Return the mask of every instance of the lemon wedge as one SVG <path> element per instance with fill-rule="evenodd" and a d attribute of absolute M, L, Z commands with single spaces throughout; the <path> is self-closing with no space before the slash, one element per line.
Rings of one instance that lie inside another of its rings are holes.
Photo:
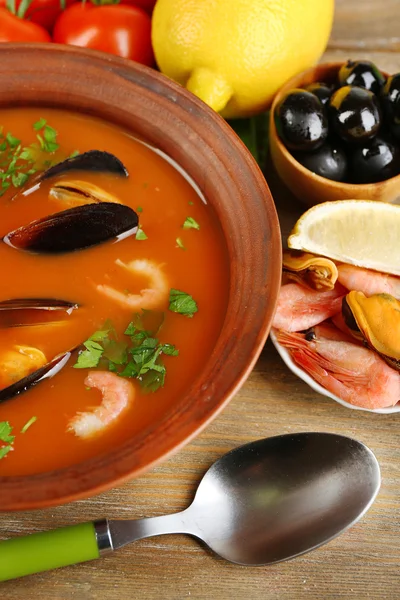
<path fill-rule="evenodd" d="M 288 239 L 289 248 L 302 250 L 338 261 L 395 275 L 400 275 L 400 206 L 375 201 L 361 200 L 343 200 L 323 203 L 313 207 L 301 216 L 294 227 Z"/>

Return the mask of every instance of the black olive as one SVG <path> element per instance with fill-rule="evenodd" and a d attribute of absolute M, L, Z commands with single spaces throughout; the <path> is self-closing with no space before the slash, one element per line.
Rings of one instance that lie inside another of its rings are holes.
<path fill-rule="evenodd" d="M 305 167 L 309 170 L 321 176 L 331 180 L 340 181 L 344 181 L 347 171 L 347 159 L 344 151 L 335 143 L 326 142 L 318 149 L 311 152 L 299 152 L 294 154 L 294 157 Z"/>
<path fill-rule="evenodd" d="M 384 87 L 381 93 L 381 98 L 385 121 L 392 135 L 398 140 L 400 140 L 400 73 L 393 75 L 388 78 Z"/>
<path fill-rule="evenodd" d="M 363 88 L 358 87 L 344 86 L 335 91 L 330 100 L 329 104 L 329 108 L 331 120 L 334 130 L 344 141 L 352 143 L 363 144 L 368 140 L 376 135 L 379 129 L 381 122 L 381 114 L 377 98 L 373 93 Z"/>
<path fill-rule="evenodd" d="M 342 86 L 352 85 L 364 88 L 376 94 L 378 94 L 385 82 L 384 76 L 372 62 L 359 60 L 355 61 L 349 60 L 340 69 L 338 75 L 339 84 Z"/>
<path fill-rule="evenodd" d="M 315 82 L 305 87 L 305 89 L 310 92 L 317 96 L 323 105 L 327 104 L 332 94 L 333 88 L 327 84 L 319 82 Z"/>
<path fill-rule="evenodd" d="M 321 145 L 326 138 L 328 133 L 328 121 L 323 106 L 317 97 L 310 92 L 299 89 L 292 89 L 280 102 L 275 111 L 275 122 L 278 133 L 280 137 L 288 148 L 294 150 L 311 150 L 316 148 Z"/>
<path fill-rule="evenodd" d="M 376 137 L 364 146 L 355 148 L 350 158 L 350 172 L 351 180 L 355 183 L 372 183 L 388 179 L 400 173 L 400 153 L 398 148 L 389 140 L 382 137 Z"/>

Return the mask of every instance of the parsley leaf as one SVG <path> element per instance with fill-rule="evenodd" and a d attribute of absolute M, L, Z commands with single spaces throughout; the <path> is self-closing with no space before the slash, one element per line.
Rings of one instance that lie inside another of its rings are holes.
<path fill-rule="evenodd" d="M 194 314 L 198 311 L 198 307 L 196 301 L 192 297 L 192 296 L 183 291 L 176 289 L 171 289 L 169 297 L 169 310 L 173 312 L 181 314 L 186 316 L 192 318 Z"/>
<path fill-rule="evenodd" d="M 33 124 L 33 128 L 36 132 L 37 131 L 43 128 L 47 123 L 46 119 L 42 118 Z"/>
<path fill-rule="evenodd" d="M 192 229 L 200 230 L 200 225 L 196 222 L 194 218 L 190 217 L 187 217 L 183 225 L 184 230 L 185 229 L 189 229 L 194 228 Z"/>
<path fill-rule="evenodd" d="M 184 250 L 186 250 L 186 249 L 181 238 L 179 237 L 177 238 L 176 239 L 176 243 L 178 248 L 180 248 Z"/>
<path fill-rule="evenodd" d="M 11 435 L 12 433 L 12 426 L 8 423 L 10 422 L 0 422 L 0 441 L 6 443 L 13 443 L 15 436 Z"/>
<path fill-rule="evenodd" d="M 110 339 L 112 334 L 116 339 L 115 330 L 106 327 L 94 333 L 84 344 L 85 350 L 80 353 L 77 362 L 74 366 L 78 368 L 90 368 L 98 366 L 101 359 L 109 370 L 123 377 L 134 378 L 138 380 L 143 391 L 153 392 L 164 385 L 166 373 L 166 368 L 161 359 L 161 355 L 176 356 L 180 353 L 173 344 L 161 343 L 155 336 L 163 325 L 164 314 L 151 311 L 142 311 L 141 315 L 136 313 L 124 332 L 125 336 L 130 338 L 130 345 L 124 340 Z"/>
<path fill-rule="evenodd" d="M 138 228 L 135 238 L 140 241 L 148 239 L 148 237 L 143 230 L 144 229 Z"/>
<path fill-rule="evenodd" d="M 136 212 L 139 213 L 143 212 L 143 208 L 140 206 L 139 206 L 136 208 Z"/>
<path fill-rule="evenodd" d="M 98 342 L 93 340 L 91 336 L 84 344 L 85 349 L 78 355 L 78 359 L 73 368 L 90 368 L 97 367 L 104 352 L 104 348 Z"/>
<path fill-rule="evenodd" d="M 3 442 L 5 444 L 0 449 L 0 459 L 4 458 L 13 448 L 13 444 L 15 437 L 12 433 L 12 427 L 9 422 L 3 421 L 5 422 L 0 422 L 0 442 Z"/>
<path fill-rule="evenodd" d="M 0 197 L 13 185 L 16 189 L 22 186 L 27 182 L 29 176 L 46 167 L 46 161 L 43 161 L 43 153 L 54 153 L 59 147 L 57 140 L 57 131 L 46 123 L 46 119 L 41 119 L 32 125 L 33 129 L 36 133 L 38 143 L 33 143 L 26 147 L 22 147 L 20 139 L 16 137 L 10 132 L 4 133 L 4 128 L 0 126 Z"/>

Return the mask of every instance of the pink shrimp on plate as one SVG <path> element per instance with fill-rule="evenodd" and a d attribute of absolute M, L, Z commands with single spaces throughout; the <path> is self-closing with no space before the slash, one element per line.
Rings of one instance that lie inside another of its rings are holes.
<path fill-rule="evenodd" d="M 130 381 L 119 376 L 114 373 L 106 371 L 90 371 L 84 382 L 87 387 L 98 389 L 102 395 L 102 404 L 89 412 L 80 412 L 69 421 L 68 431 L 74 432 L 76 436 L 86 439 L 105 431 L 109 425 L 118 419 L 123 412 L 130 406 L 134 396 L 134 386 Z"/>
<path fill-rule="evenodd" d="M 275 328 L 291 332 L 302 331 L 310 328 L 333 316 L 341 311 L 342 301 L 346 291 L 341 285 L 336 285 L 333 290 L 325 291 L 314 291 L 296 283 L 289 283 L 282 286 L 279 293 L 277 307 L 272 326 Z"/>
<path fill-rule="evenodd" d="M 282 331 L 274 331 L 277 341 L 288 350 L 293 360 L 317 382 L 323 387 L 343 400 L 353 405 L 369 409 L 375 409 L 393 406 L 400 401 L 400 374 L 389 366 L 374 352 L 360 345 L 347 341 L 348 337 L 339 331 L 335 332 L 335 339 L 329 338 L 323 338 L 323 328 L 318 335 L 318 329 L 314 339 L 306 339 L 307 334 L 293 333 Z"/>
<path fill-rule="evenodd" d="M 363 292 L 367 297 L 379 293 L 386 293 L 391 295 L 400 301 L 400 277 L 374 271 L 364 268 L 362 268 L 347 264 L 338 265 L 338 280 L 347 290 L 351 290 Z"/>

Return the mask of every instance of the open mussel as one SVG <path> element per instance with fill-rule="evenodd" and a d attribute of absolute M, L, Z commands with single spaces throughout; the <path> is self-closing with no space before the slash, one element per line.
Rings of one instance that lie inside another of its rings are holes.
<path fill-rule="evenodd" d="M 138 225 L 138 215 L 134 210 L 127 206 L 121 204 L 106 202 L 87 204 L 69 209 L 46 217 L 19 228 L 6 235 L 3 239 L 5 243 L 14 248 L 34 253 L 56 254 L 70 252 L 90 247 L 113 239 L 117 241 L 135 233 Z"/>
<path fill-rule="evenodd" d="M 304 252 L 295 250 L 286 250 L 283 254 L 283 271 L 286 277 L 311 289 L 321 291 L 333 289 L 338 277 L 338 271 L 335 263 L 329 259 Z"/>
<path fill-rule="evenodd" d="M 5 373 L 7 378 L 17 380 L 0 389 L 0 403 L 8 400 L 22 393 L 27 391 L 42 381 L 56 375 L 66 364 L 71 356 L 71 352 L 66 352 L 57 356 L 51 361 L 47 363 L 45 355 L 39 349 L 22 346 L 17 346 L 8 353 L 8 358 L 2 359 L 1 366 L 1 371 Z"/>
<path fill-rule="evenodd" d="M 388 294 L 375 294 L 369 297 L 358 291 L 351 291 L 343 298 L 342 313 L 346 324 L 354 337 L 361 340 L 374 350 L 393 368 L 400 370 L 400 301 Z"/>
<path fill-rule="evenodd" d="M 36 298 L 19 298 L 8 300 L 0 301 L 0 328 L 16 327 L 38 325 L 44 324 L 60 320 L 71 314 L 74 310 L 78 308 L 78 304 L 58 299 Z"/>
<path fill-rule="evenodd" d="M 78 205 L 91 204 L 102 202 L 116 203 L 120 204 L 121 202 L 114 195 L 93 183 L 77 180 L 59 180 L 52 186 L 49 192 L 50 197 L 62 202 L 65 206 L 69 206 L 73 207 Z"/>

